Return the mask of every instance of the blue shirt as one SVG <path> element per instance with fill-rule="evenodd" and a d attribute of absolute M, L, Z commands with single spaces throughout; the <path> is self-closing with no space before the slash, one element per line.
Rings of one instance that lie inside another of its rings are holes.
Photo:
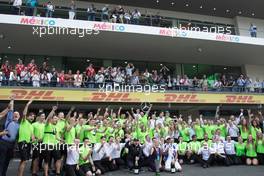
<path fill-rule="evenodd" d="M 19 128 L 19 123 L 15 121 L 13 121 L 13 111 L 9 111 L 7 115 L 7 118 L 5 122 L 5 130 L 8 131 L 9 136 L 6 135 L 2 136 L 2 140 L 10 142 L 15 142 L 16 140 Z"/>

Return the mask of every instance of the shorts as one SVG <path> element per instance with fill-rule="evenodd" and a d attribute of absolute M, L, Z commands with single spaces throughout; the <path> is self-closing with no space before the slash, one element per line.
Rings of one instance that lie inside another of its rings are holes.
<path fill-rule="evenodd" d="M 30 159 L 31 143 L 21 142 L 19 142 L 18 145 L 19 153 L 21 161 L 26 161 Z"/>
<path fill-rule="evenodd" d="M 56 145 L 52 145 L 44 144 L 43 146 L 42 144 L 41 152 L 40 150 L 41 155 L 43 158 L 45 163 L 51 162 L 49 161 L 52 159 L 53 157 L 54 161 L 60 160 L 62 156 L 61 153 L 59 145 L 60 144 Z"/>
<path fill-rule="evenodd" d="M 81 172 L 85 174 L 85 176 L 87 172 L 91 171 L 92 173 L 92 168 L 90 164 L 88 163 L 81 165 L 80 168 Z"/>
<path fill-rule="evenodd" d="M 40 143 L 33 143 L 32 146 L 32 153 L 33 151 L 32 158 L 33 160 L 39 158 L 40 156 L 40 149 L 42 144 Z"/>

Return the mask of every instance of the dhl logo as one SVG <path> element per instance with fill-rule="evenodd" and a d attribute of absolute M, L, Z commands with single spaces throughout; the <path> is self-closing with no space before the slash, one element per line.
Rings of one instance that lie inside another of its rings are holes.
<path fill-rule="evenodd" d="M 201 100 L 197 99 L 197 95 L 193 94 L 165 94 L 164 97 L 166 97 L 162 100 L 160 101 L 167 102 L 176 102 L 191 103 L 204 102 L 204 100 Z"/>
<path fill-rule="evenodd" d="M 114 101 L 121 102 L 130 102 L 134 100 L 130 98 L 129 97 L 129 93 L 92 93 L 92 96 L 88 98 L 85 98 L 85 100 L 94 101 L 105 101 L 116 102 Z"/>
<path fill-rule="evenodd" d="M 53 92 L 55 91 L 38 90 L 40 91 L 36 90 L 29 90 L 31 91 L 25 90 L 11 90 L 11 94 L 15 94 L 16 95 L 16 99 L 25 100 L 29 99 L 44 100 L 57 100 L 58 98 L 54 96 L 53 97 Z M 59 99 L 61 99 L 60 97 Z"/>
<path fill-rule="evenodd" d="M 226 97 L 226 101 L 225 99 L 224 102 L 229 103 L 255 103 L 258 101 L 255 101 L 253 96 L 249 96 L 237 95 L 227 95 Z"/>

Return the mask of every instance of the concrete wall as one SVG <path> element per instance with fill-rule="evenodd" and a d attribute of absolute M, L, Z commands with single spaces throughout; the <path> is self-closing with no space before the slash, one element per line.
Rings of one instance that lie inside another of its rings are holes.
<path fill-rule="evenodd" d="M 257 26 L 258 32 L 257 37 L 262 38 L 264 38 L 264 20 L 260 19 L 259 19 L 244 17 L 236 16 L 238 17 L 234 18 L 235 25 L 238 27 L 238 32 L 237 30 L 238 34 L 239 34 L 243 36 L 250 36 L 249 29 L 251 23 Z"/>
<path fill-rule="evenodd" d="M 259 79 L 260 81 L 264 80 L 264 65 L 244 65 L 243 67 L 245 74 L 249 76 L 253 80 Z"/>

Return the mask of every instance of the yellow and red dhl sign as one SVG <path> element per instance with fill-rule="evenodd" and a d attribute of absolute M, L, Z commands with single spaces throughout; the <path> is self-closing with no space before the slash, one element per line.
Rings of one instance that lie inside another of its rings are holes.
<path fill-rule="evenodd" d="M 260 94 L 230 94 L 208 93 L 195 93 L 191 92 L 171 93 L 148 93 L 150 94 L 134 92 L 132 93 L 124 92 L 100 92 L 96 91 L 74 90 L 57 90 L 35 89 L 10 89 L 2 88 L 0 91 L 0 100 L 9 100 L 9 97 L 14 94 L 16 95 L 16 100 L 27 100 L 32 99 L 40 101 L 60 101 L 83 102 L 113 102 L 136 103 L 140 102 L 161 103 L 181 103 L 204 104 L 264 104 L 264 95 Z"/>

